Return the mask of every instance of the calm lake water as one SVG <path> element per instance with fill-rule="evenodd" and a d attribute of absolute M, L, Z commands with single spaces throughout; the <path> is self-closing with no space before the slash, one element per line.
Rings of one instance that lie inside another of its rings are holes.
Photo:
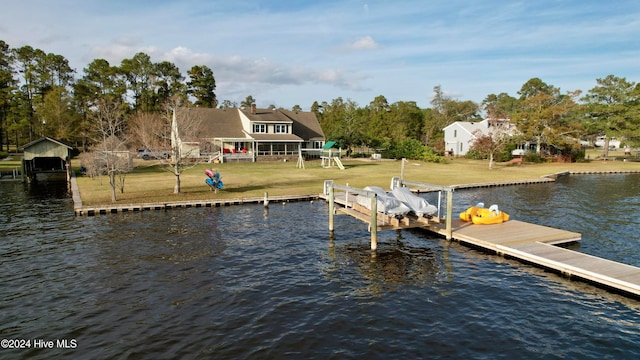
<path fill-rule="evenodd" d="M 156 211 L 75 218 L 71 200 L 64 187 L 0 183 L 0 250 L 2 266 L 0 281 L 0 339 L 30 339 L 30 349 L 0 349 L 1 359 L 407 359 L 428 358 L 457 359 L 561 359 L 640 359 L 640 302 L 507 259 L 473 250 L 420 231 L 380 231 L 378 254 L 372 258 L 366 225 L 348 216 L 336 217 L 335 241 L 330 246 L 326 203 L 319 201 L 269 205 L 268 212 L 260 205 Z M 639 267 L 640 175 L 582 175 L 562 178 L 556 183 L 459 191 L 454 194 L 457 212 L 476 202 L 497 203 L 514 218 L 583 233 L 583 241 L 572 249 Z"/>

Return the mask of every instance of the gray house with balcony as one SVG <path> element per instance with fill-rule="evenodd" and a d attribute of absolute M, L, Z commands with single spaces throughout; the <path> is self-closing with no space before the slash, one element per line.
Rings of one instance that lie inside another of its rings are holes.
<path fill-rule="evenodd" d="M 205 108 L 189 109 L 189 111 L 195 111 L 202 121 L 199 139 L 201 152 L 205 154 L 213 154 L 214 159 L 222 162 L 233 161 L 254 161 L 295 160 L 301 155 L 308 157 L 320 156 L 321 151 L 325 141 L 325 137 L 315 113 L 311 112 L 296 112 L 283 109 L 261 109 L 253 105 L 249 108 L 231 108 L 221 109 Z"/>

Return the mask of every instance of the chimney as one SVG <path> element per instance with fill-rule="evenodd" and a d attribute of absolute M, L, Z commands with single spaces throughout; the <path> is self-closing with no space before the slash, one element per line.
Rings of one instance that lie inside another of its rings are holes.
<path fill-rule="evenodd" d="M 257 104 L 253 103 L 251 105 L 251 114 L 255 115 L 256 113 L 256 105 Z"/>

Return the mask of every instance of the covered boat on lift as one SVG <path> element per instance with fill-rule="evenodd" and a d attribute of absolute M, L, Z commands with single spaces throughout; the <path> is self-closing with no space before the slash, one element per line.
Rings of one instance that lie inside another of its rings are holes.
<path fill-rule="evenodd" d="M 397 217 L 405 215 L 411 211 L 409 207 L 396 198 L 390 195 L 383 189 L 377 186 L 368 186 L 363 189 L 369 191 L 376 193 L 377 197 L 377 211 L 384 214 Z M 367 196 L 358 195 L 356 198 L 356 202 L 360 205 L 370 210 L 371 210 L 371 201 Z"/>
<path fill-rule="evenodd" d="M 396 187 L 389 193 L 394 197 L 399 200 L 408 207 L 409 207 L 414 214 L 419 217 L 430 217 L 434 215 L 438 210 L 436 206 L 432 205 L 425 199 L 411 192 L 411 190 L 405 187 Z"/>

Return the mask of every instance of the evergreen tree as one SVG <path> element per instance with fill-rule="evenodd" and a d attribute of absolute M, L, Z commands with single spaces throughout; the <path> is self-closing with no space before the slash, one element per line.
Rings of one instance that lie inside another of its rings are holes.
<path fill-rule="evenodd" d="M 187 89 L 188 94 L 196 98 L 194 104 L 197 106 L 211 108 L 217 107 L 218 103 L 215 93 L 216 85 L 214 76 L 212 70 L 206 66 L 203 65 L 199 66 L 193 66 L 188 72 L 190 80 L 187 83 L 188 91 Z"/>

